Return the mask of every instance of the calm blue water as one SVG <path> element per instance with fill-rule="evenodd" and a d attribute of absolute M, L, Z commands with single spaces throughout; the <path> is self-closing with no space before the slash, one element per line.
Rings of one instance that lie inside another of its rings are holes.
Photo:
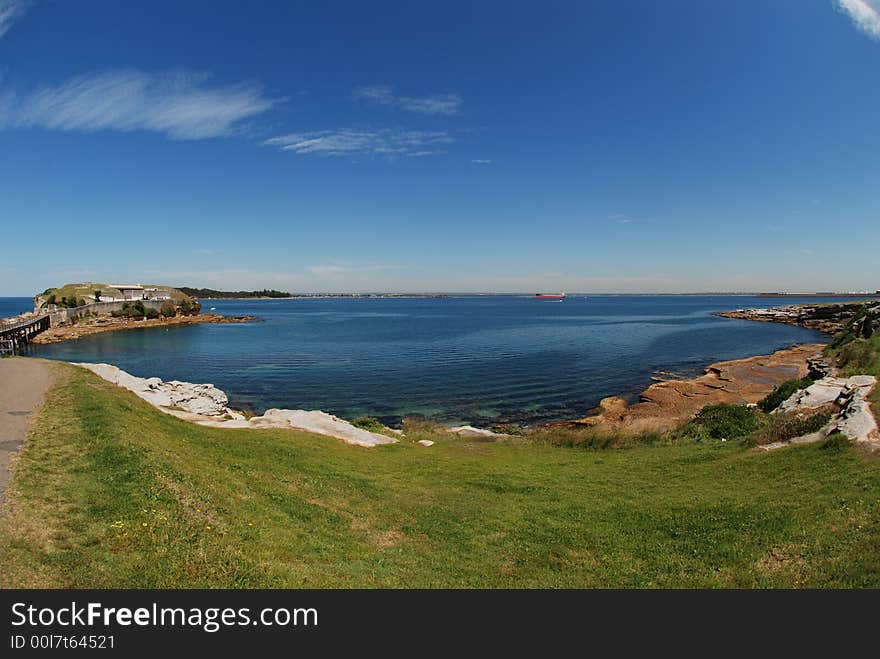
<path fill-rule="evenodd" d="M 33 299 L 24 297 L 0 297 L 0 319 L 4 319 L 25 312 L 33 310 Z"/>
<path fill-rule="evenodd" d="M 36 356 L 66 360 L 112 363 L 136 375 L 212 383 L 226 391 L 234 405 L 248 406 L 258 412 L 270 407 L 320 409 L 350 418 L 366 413 L 393 422 L 406 415 L 423 414 L 445 422 L 464 421 L 486 424 L 510 421 L 524 422 L 581 416 L 604 396 L 642 391 L 657 370 L 697 375 L 709 362 L 766 353 L 793 343 L 821 340 L 821 334 L 792 326 L 717 318 L 709 314 L 714 311 L 799 302 L 736 296 L 599 296 L 552 301 L 500 296 L 429 299 L 359 299 L 204 301 L 204 308 L 216 307 L 217 313 L 258 315 L 262 321 L 248 324 L 217 324 L 108 333 L 59 344 L 32 347 Z M 0 311 L 22 305 L 0 299 Z"/>

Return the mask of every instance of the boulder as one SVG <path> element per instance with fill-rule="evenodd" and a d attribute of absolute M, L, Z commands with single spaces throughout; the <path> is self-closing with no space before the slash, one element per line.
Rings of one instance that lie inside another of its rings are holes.
<path fill-rule="evenodd" d="M 391 437 L 359 428 L 337 417 L 321 411 L 311 410 L 270 409 L 261 417 L 254 417 L 249 420 L 251 427 L 287 427 L 337 438 L 349 444 L 364 447 L 372 447 L 383 444 L 393 443 L 398 441 Z"/>
<path fill-rule="evenodd" d="M 497 433 L 489 430 L 477 428 L 469 425 L 464 425 L 446 429 L 450 432 L 466 438 L 501 439 L 509 437 L 509 435 Z"/>
<path fill-rule="evenodd" d="M 422 446 L 427 447 L 433 446 L 434 442 L 430 440 L 419 440 L 417 443 Z"/>
<path fill-rule="evenodd" d="M 224 392 L 209 384 L 195 384 L 178 381 L 163 382 L 160 378 L 141 378 L 130 374 L 113 365 L 81 363 L 79 365 L 93 372 L 108 381 L 123 387 L 153 405 L 162 408 L 175 408 L 202 416 L 223 416 L 229 414 L 227 397 Z"/>

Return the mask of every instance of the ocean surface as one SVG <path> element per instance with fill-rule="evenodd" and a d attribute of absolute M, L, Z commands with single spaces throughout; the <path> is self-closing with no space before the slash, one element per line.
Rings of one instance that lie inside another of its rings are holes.
<path fill-rule="evenodd" d="M 466 422 L 484 425 L 509 422 L 526 423 L 582 416 L 604 396 L 637 393 L 651 383 L 651 376 L 660 370 L 692 377 L 713 361 L 763 354 L 795 343 L 822 340 L 820 333 L 787 325 L 718 318 L 711 312 L 746 307 L 766 307 L 819 299 L 773 299 L 744 296 L 582 296 L 559 301 L 507 296 L 437 298 L 232 300 L 203 300 L 203 310 L 232 315 L 253 314 L 261 320 L 246 324 L 214 324 L 105 333 L 63 343 L 30 347 L 33 355 L 52 359 L 112 363 L 136 375 L 212 383 L 227 392 L 232 405 L 260 411 L 273 407 L 320 409 L 348 418 L 371 414 L 393 424 L 406 415 L 423 415 L 444 422 Z M 30 301 L 25 298 L 0 298 L 0 317 L 29 308 Z"/>

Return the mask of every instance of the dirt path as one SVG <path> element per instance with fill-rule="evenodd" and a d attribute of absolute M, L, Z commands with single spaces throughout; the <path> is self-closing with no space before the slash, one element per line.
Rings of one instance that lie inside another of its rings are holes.
<path fill-rule="evenodd" d="M 11 457 L 20 447 L 23 441 L 31 415 L 42 400 L 52 381 L 52 370 L 50 365 L 42 361 L 24 358 L 0 359 L 0 504 L 4 499 L 4 493 L 11 475 L 8 469 Z"/>

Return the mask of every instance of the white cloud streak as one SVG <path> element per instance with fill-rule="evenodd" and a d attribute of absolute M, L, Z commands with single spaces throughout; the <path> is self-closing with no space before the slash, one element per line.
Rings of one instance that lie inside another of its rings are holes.
<path fill-rule="evenodd" d="M 0 39 L 4 36 L 18 19 L 20 19 L 29 8 L 31 4 L 30 0 L 0 0 Z"/>
<path fill-rule="evenodd" d="M 151 74 L 135 70 L 121 70 L 80 76 L 56 86 L 44 86 L 25 94 L 0 90 L 0 128 L 33 128 L 86 133 L 107 130 L 127 132 L 144 131 L 159 133 L 176 140 L 194 140 L 230 135 L 240 129 L 240 122 L 270 109 L 276 102 L 265 97 L 259 85 L 247 83 L 225 86 L 209 86 L 209 75 L 186 72 Z"/>
<path fill-rule="evenodd" d="M 452 143 L 453 139 L 446 132 L 432 131 L 411 131 L 392 129 L 368 130 L 341 129 L 291 134 L 265 140 L 264 144 L 303 155 L 340 156 L 356 156 L 375 155 L 418 157 L 436 154 L 437 145 Z"/>
<path fill-rule="evenodd" d="M 858 29 L 864 32 L 869 36 L 880 41 L 880 0 L 836 0 L 836 4 L 838 9 L 848 14 Z"/>
<path fill-rule="evenodd" d="M 319 276 L 327 276 L 373 272 L 402 269 L 402 266 L 390 264 L 371 264 L 363 265 L 341 264 L 331 264 L 329 265 L 314 265 L 307 268 L 311 274 Z"/>
<path fill-rule="evenodd" d="M 399 96 L 394 94 L 391 87 L 380 85 L 362 87 L 355 89 L 353 96 L 356 99 L 370 104 L 393 107 L 409 112 L 431 115 L 453 115 L 460 114 L 463 101 L 460 96 L 453 94 L 441 94 L 422 97 Z"/>

